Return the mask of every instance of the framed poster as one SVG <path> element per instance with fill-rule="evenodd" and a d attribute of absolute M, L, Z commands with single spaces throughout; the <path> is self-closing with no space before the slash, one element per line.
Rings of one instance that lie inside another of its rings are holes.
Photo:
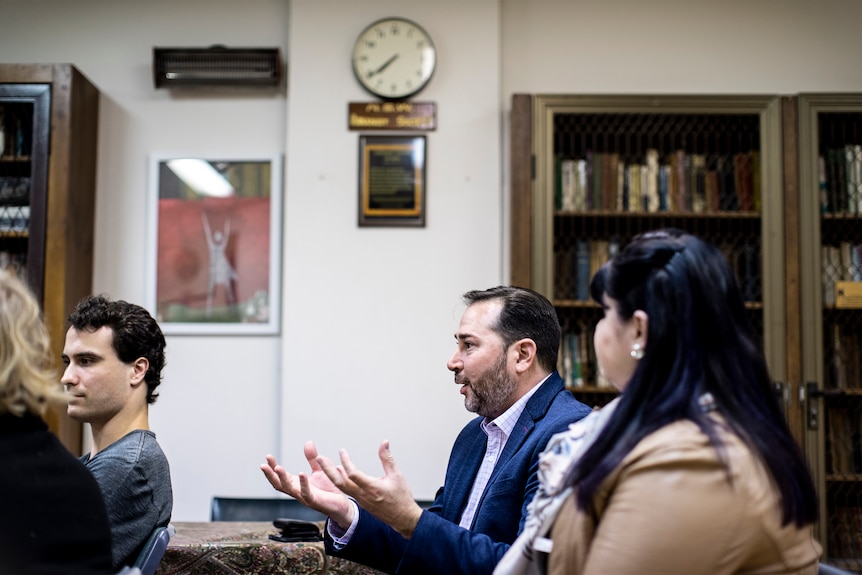
<path fill-rule="evenodd" d="M 425 226 L 425 179 L 426 141 L 425 136 L 360 136 L 359 155 L 359 226 Z"/>
<path fill-rule="evenodd" d="M 150 162 L 149 220 L 150 253 L 148 259 L 149 307 L 165 334 L 276 334 L 279 330 L 281 176 L 280 157 L 259 158 L 172 156 L 153 155 Z"/>

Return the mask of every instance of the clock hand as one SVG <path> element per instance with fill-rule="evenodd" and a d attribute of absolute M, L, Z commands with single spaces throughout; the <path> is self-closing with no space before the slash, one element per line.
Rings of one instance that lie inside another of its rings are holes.
<path fill-rule="evenodd" d="M 374 71 L 370 71 L 367 75 L 368 78 L 380 73 L 396 60 L 399 56 L 398 52 L 392 56 L 390 58 Z"/>

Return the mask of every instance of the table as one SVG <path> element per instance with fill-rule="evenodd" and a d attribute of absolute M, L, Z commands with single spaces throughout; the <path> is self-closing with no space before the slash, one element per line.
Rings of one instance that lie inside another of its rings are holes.
<path fill-rule="evenodd" d="M 271 522 L 172 522 L 176 530 L 155 575 L 327 575 L 331 574 L 348 575 L 380 575 L 380 572 L 350 561 L 325 555 L 323 542 L 302 542 L 288 543 L 273 541 L 267 535 L 279 533 Z"/>

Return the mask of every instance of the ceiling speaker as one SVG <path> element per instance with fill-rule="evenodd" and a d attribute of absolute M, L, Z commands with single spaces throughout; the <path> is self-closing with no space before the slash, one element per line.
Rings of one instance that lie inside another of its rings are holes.
<path fill-rule="evenodd" d="M 229 48 L 219 45 L 206 48 L 153 48 L 153 64 L 155 88 L 192 87 L 224 86 L 245 87 L 278 87 L 281 81 L 281 65 L 280 50 L 276 48 Z"/>

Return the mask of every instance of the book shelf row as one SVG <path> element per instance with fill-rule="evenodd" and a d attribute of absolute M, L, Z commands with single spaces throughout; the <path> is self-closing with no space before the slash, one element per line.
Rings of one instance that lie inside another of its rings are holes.
<path fill-rule="evenodd" d="M 586 211 L 715 213 L 720 212 L 759 212 L 761 196 L 760 155 L 758 151 L 730 154 L 690 154 L 681 149 L 662 157 L 657 149 L 648 149 L 644 158 L 631 161 L 616 153 L 595 153 L 588 151 L 583 158 L 558 158 L 555 167 L 555 208 L 559 210 Z"/>
<path fill-rule="evenodd" d="M 818 158 L 818 173 L 821 209 L 825 213 L 842 214 L 862 214 L 862 146 L 857 144 L 849 144 L 840 148 L 831 148 Z"/>
<path fill-rule="evenodd" d="M 554 297 L 558 300 L 569 300 L 590 301 L 589 285 L 592 277 L 601 266 L 618 252 L 620 247 L 620 240 L 615 237 L 605 239 L 575 239 L 570 245 L 557 247 L 554 252 Z M 740 283 L 745 300 L 750 302 L 761 301 L 761 276 L 759 244 L 752 241 L 744 241 L 738 244 L 723 242 L 719 243 L 720 248 L 733 268 Z"/>

